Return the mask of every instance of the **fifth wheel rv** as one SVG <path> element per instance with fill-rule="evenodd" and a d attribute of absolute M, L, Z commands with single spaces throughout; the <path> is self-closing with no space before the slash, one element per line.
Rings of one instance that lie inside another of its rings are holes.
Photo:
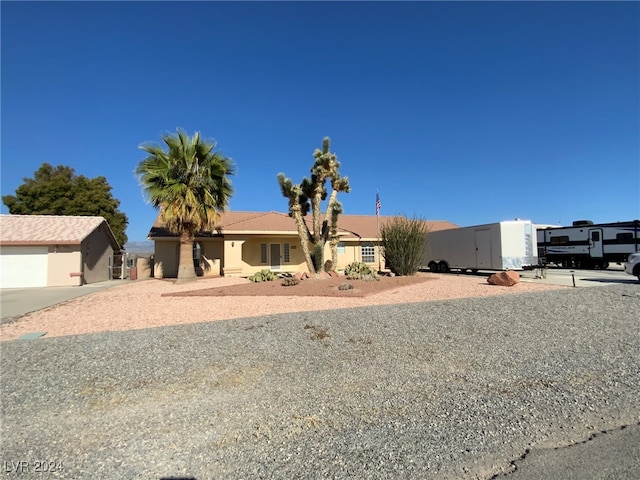
<path fill-rule="evenodd" d="M 602 269 L 607 268 L 610 262 L 624 263 L 630 254 L 640 251 L 640 220 L 621 222 L 596 224 L 588 220 L 574 221 L 572 226 L 537 229 L 538 256 L 542 265 L 552 263 L 567 268 Z"/>
<path fill-rule="evenodd" d="M 538 264 L 535 229 L 530 221 L 519 220 L 457 228 L 432 232 L 427 234 L 422 266 L 433 272 L 447 272 L 453 269 L 463 271 L 470 270 L 474 272 L 481 270 L 522 270 L 534 267 Z"/>

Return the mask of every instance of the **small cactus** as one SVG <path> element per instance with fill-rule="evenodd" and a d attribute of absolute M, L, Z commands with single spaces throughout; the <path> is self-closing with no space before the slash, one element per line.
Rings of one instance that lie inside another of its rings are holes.
<path fill-rule="evenodd" d="M 278 279 L 278 276 L 274 273 L 267 269 L 264 269 L 258 272 L 253 275 L 248 277 L 248 280 L 252 282 L 259 283 L 265 281 L 272 281 Z"/>
<path fill-rule="evenodd" d="M 354 262 L 345 267 L 345 275 L 347 279 L 352 280 L 356 280 L 361 279 L 367 281 L 378 281 L 379 279 L 378 274 L 367 265 L 361 262 Z"/>
<path fill-rule="evenodd" d="M 349 290 L 354 288 L 354 286 L 352 284 L 348 283 L 343 283 L 338 286 L 338 290 Z"/>
<path fill-rule="evenodd" d="M 300 280 L 294 277 L 287 277 L 283 279 L 281 283 L 282 286 L 294 286 L 299 284 L 300 282 Z"/>

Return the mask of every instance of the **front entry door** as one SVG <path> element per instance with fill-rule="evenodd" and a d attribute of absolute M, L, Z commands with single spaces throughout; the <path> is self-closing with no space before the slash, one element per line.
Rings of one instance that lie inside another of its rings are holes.
<path fill-rule="evenodd" d="M 271 270 L 281 270 L 281 257 L 280 244 L 270 244 L 270 266 Z"/>
<path fill-rule="evenodd" d="M 589 232 L 589 250 L 591 258 L 603 258 L 603 248 L 602 229 L 590 229 Z"/>

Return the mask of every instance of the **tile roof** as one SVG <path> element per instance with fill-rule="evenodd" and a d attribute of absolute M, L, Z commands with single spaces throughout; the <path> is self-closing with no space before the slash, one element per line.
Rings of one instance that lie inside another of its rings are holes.
<path fill-rule="evenodd" d="M 224 213 L 219 231 L 213 234 L 205 234 L 197 235 L 203 237 L 224 234 L 290 234 L 297 235 L 297 230 L 294 220 L 287 214 L 273 211 L 269 212 L 228 211 Z M 378 237 L 378 227 L 376 215 L 356 215 L 340 214 L 338 223 L 342 238 L 351 238 L 374 239 Z M 165 228 L 158 215 L 149 234 L 150 238 L 172 237 L 177 235 L 172 234 Z M 459 227 L 447 221 L 436 221 L 426 220 L 430 231 L 434 231 Z M 381 227 L 393 218 L 389 216 L 379 216 L 379 223 Z M 311 226 L 311 216 L 307 216 L 307 224 Z"/>
<path fill-rule="evenodd" d="M 98 216 L 66 216 L 44 215 L 4 215 L 0 216 L 0 245 L 42 245 L 61 244 L 74 245 L 79 244 L 97 228 L 105 224 L 114 244 L 117 245 L 115 238 L 105 218 Z"/>

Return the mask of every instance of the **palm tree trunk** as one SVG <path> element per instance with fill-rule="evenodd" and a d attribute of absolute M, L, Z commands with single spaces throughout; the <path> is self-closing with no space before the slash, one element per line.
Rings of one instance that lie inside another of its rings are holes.
<path fill-rule="evenodd" d="M 181 236 L 180 240 L 179 263 L 177 279 L 176 283 L 185 283 L 195 281 L 197 278 L 193 261 L 193 244 L 194 240 L 193 237 Z"/>

